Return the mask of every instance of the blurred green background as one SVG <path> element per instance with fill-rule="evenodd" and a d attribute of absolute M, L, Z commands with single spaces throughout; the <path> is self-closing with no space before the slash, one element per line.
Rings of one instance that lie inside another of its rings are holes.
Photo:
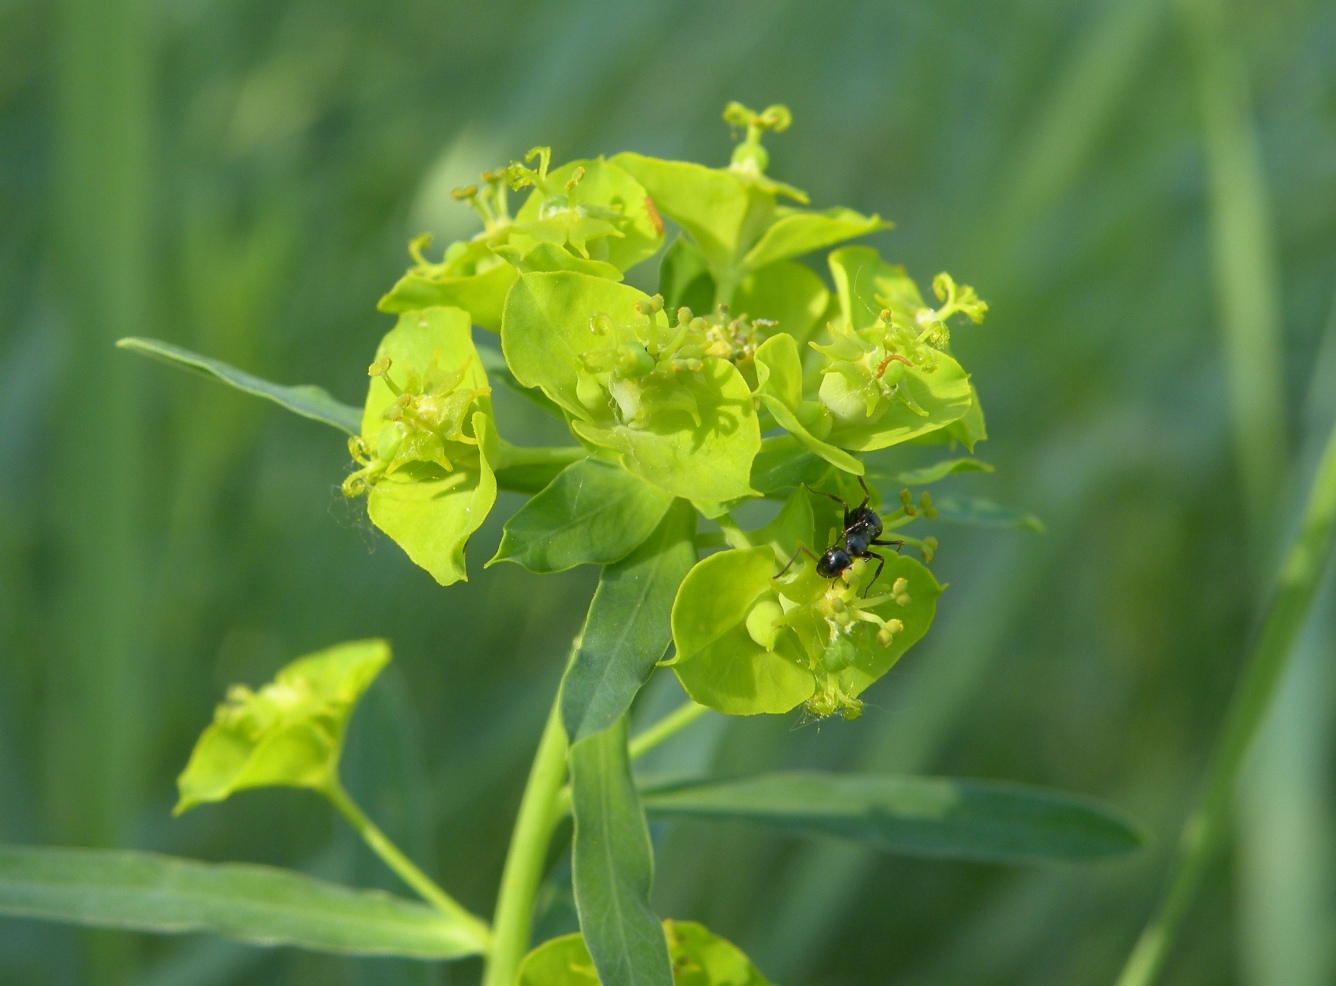
<path fill-rule="evenodd" d="M 333 431 L 112 349 L 118 335 L 157 335 L 283 382 L 313 382 L 360 403 L 368 358 L 391 321 L 373 306 L 404 266 L 410 234 L 469 235 L 474 219 L 447 191 L 542 142 L 561 159 L 626 149 L 724 164 L 730 144 L 719 114 L 727 99 L 792 107 L 794 129 L 769 141 L 774 175 L 811 191 L 814 202 L 882 212 L 899 224 L 874 242 L 923 281 L 947 268 L 993 304 L 986 325 L 955 333 L 989 415 L 991 476 L 960 477 L 957 489 L 1041 514 L 1047 534 L 941 526 L 937 575 L 950 584 L 932 634 L 874 689 L 858 723 L 711 719 L 661 750 L 657 767 L 735 772 L 779 765 L 959 774 L 1048 784 L 1108 798 L 1144 819 L 1158 841 L 1137 859 L 1091 868 L 1012 868 L 904 859 L 729 827 L 657 826 L 659 912 L 707 922 L 781 984 L 1110 984 L 1145 915 L 1200 774 L 1314 453 L 1336 413 L 1336 4 L 1301 0 L 981 0 L 482 3 L 377 0 L 0 0 L 0 840 L 27 843 L 135 846 L 207 859 L 273 862 L 364 885 L 395 885 L 314 795 L 261 791 L 172 820 L 173 780 L 228 682 L 262 683 L 289 657 L 348 638 L 387 635 L 398 659 L 358 712 L 345 769 L 358 800 L 469 906 L 488 914 L 523 776 L 595 574 L 537 578 L 509 565 L 481 571 L 517 498 L 506 496 L 469 551 L 474 581 L 442 591 L 337 494 L 349 457 Z M 1232 851 L 1214 869 L 1167 971 L 1169 983 L 1307 986 L 1336 981 L 1336 804 L 1333 800 L 1336 611 L 1330 579 L 1238 797 Z M 208 938 L 154 939 L 0 919 L 0 982 L 7 984 L 468 984 L 477 964 L 446 967 L 246 949 Z M 559 437 L 518 402 L 502 398 L 499 423 L 512 440 L 535 444 Z M 543 898 L 543 934 L 574 926 L 561 862 Z M 656 679 L 640 705 L 643 717 L 677 702 L 675 684 Z"/>

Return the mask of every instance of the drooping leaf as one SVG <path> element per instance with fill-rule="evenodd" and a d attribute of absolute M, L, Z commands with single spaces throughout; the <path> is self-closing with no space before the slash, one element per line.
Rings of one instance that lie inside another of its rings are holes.
<path fill-rule="evenodd" d="M 771 986 L 740 949 L 696 923 L 667 920 L 663 924 L 671 960 L 675 986 Z M 529 953 L 520 968 L 518 986 L 598 986 L 599 980 L 592 960 L 581 935 L 577 933 L 550 940 Z"/>
<path fill-rule="evenodd" d="M 575 899 L 583 938 L 602 982 L 637 986 L 673 986 L 674 978 L 662 925 L 648 903 L 653 876 L 653 850 L 631 773 L 627 748 L 627 722 L 624 714 L 611 726 L 573 744 L 570 751 L 572 813 L 574 821 L 572 868 Z"/>
<path fill-rule="evenodd" d="M 360 411 L 356 408 L 338 401 L 320 387 L 309 385 L 286 386 L 272 383 L 240 370 L 225 363 L 159 340 L 131 337 L 118 340 L 117 347 L 148 356 L 178 367 L 209 376 L 245 392 L 271 401 L 299 415 L 327 424 L 355 436 L 359 431 Z"/>
<path fill-rule="evenodd" d="M 391 657 L 389 645 L 384 640 L 365 640 L 343 644 L 299 658 L 278 672 L 273 682 L 256 691 L 237 685 L 230 690 L 226 702 L 218 707 L 214 722 L 203 732 L 178 782 L 180 798 L 175 810 L 178 814 L 199 804 L 224 800 L 236 791 L 261 786 L 294 786 L 326 791 L 336 779 L 345 730 L 357 702 Z"/>
<path fill-rule="evenodd" d="M 730 781 L 699 781 L 642 790 L 642 802 L 651 816 L 745 821 L 798 833 L 860 840 L 891 852 L 1007 862 L 1096 860 L 1130 853 L 1146 843 L 1141 829 L 1111 805 L 1066 793 L 1009 783 L 903 776 L 826 774 L 817 772 L 784 772 Z"/>
<path fill-rule="evenodd" d="M 1019 528 L 1041 533 L 1046 529 L 1040 518 L 1032 514 L 1011 509 L 982 498 L 962 497 L 944 497 L 933 501 L 938 519 L 956 523 L 984 526 Z"/>
<path fill-rule="evenodd" d="M 850 209 L 837 207 L 822 211 L 804 210 L 781 206 L 776 208 L 774 219 L 743 259 L 744 266 L 749 270 L 757 270 L 771 264 L 810 253 L 849 239 L 860 237 L 876 231 L 890 228 L 893 224 L 884 221 L 878 216 L 864 216 Z"/>
<path fill-rule="evenodd" d="M 290 945 L 323 952 L 446 960 L 479 954 L 483 948 L 473 928 L 424 905 L 378 891 L 351 889 L 278 868 L 239 864 L 210 864 L 144 852 L 0 846 L 0 912 L 6 915 L 156 933 L 210 932 L 250 944 L 264 946 Z"/>
<path fill-rule="evenodd" d="M 657 526 L 673 501 L 673 497 L 613 464 L 588 457 L 567 467 L 544 489 L 535 495 L 506 522 L 499 548 L 487 565 L 510 560 L 535 573 L 561 572 L 582 564 L 609 564 L 621 560 L 646 539 Z"/>
<path fill-rule="evenodd" d="M 508 300 L 501 337 L 507 360 L 521 385 L 540 387 L 570 415 L 572 429 L 582 441 L 615 451 L 630 472 L 676 496 L 694 500 L 728 500 L 751 495 L 750 464 L 760 446 L 759 425 L 747 383 L 732 362 L 716 356 L 678 358 L 676 347 L 686 345 L 685 338 L 668 327 L 665 313 L 653 309 L 649 298 L 631 287 L 574 273 L 523 274 Z"/>
<path fill-rule="evenodd" d="M 574 743 L 609 726 L 629 708 L 632 700 L 670 644 L 669 618 L 678 587 L 697 558 L 694 540 L 696 517 L 690 505 L 680 500 L 670 508 L 655 532 L 629 557 L 604 569 L 589 610 L 578 649 L 564 676 L 561 687 L 561 713 L 567 734 Z"/>
<path fill-rule="evenodd" d="M 497 455 L 487 377 L 473 343 L 468 312 L 455 308 L 433 308 L 403 314 L 379 347 L 363 415 L 360 439 L 353 440 L 361 469 L 344 481 L 345 494 L 368 493 L 368 517 L 443 586 L 467 579 L 464 552 L 468 539 L 482 524 L 496 499 L 496 481 L 491 462 Z"/>

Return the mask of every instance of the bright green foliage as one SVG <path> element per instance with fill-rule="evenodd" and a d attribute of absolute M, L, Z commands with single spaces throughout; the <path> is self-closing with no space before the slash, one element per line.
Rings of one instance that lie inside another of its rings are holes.
<path fill-rule="evenodd" d="M 224 800 L 238 790 L 267 786 L 292 786 L 324 791 L 336 782 L 345 729 L 359 698 L 390 659 L 390 647 L 384 640 L 367 640 L 343 644 L 296 659 L 257 692 L 239 684 L 230 690 L 226 702 L 218 707 L 213 724 L 203 732 L 178 783 L 181 796 L 175 810 L 178 814 L 199 804 Z"/>
<path fill-rule="evenodd" d="M 250 786 L 289 785 L 321 790 L 383 861 L 487 954 L 483 986 L 514 986 L 567 776 L 574 823 L 573 881 L 582 934 L 542 945 L 525 960 L 519 982 L 766 986 L 744 955 L 695 924 L 660 924 L 648 905 L 654 855 L 629 766 L 626 714 L 663 655 L 696 704 L 668 732 L 706 706 L 730 714 L 860 715 L 860 695 L 928 631 L 942 587 L 927 568 L 938 542 L 906 526 L 939 518 L 1004 523 L 1002 508 L 907 489 L 989 466 L 960 456 L 917 468 L 894 447 L 910 442 L 974 445 L 986 432 L 975 388 L 949 349 L 951 320 L 979 322 L 988 308 L 971 288 L 939 273 L 931 306 L 903 268 L 886 263 L 874 247 L 842 247 L 825 257 L 832 283 L 800 259 L 891 225 L 842 207 L 809 208 L 806 193 L 770 177 L 763 135 L 787 130 L 791 115 L 780 105 L 758 112 L 730 103 L 723 117 L 744 135 L 724 168 L 625 153 L 555 165 L 546 146 L 454 193 L 478 213 L 483 229 L 429 261 L 427 236 L 409 244 L 414 264 L 379 304 L 399 319 L 377 348 L 361 418 L 317 388 L 283 388 L 163 344 L 133 343 L 140 351 L 200 371 L 353 433 L 346 496 L 367 495 L 370 520 L 444 586 L 466 578 L 465 547 L 495 504 L 498 486 L 532 496 L 507 522 L 495 558 L 544 574 L 593 563 L 604 567 L 535 761 L 504 872 L 494 929 L 475 919 L 393 845 L 340 786 L 336 770 L 352 707 L 390 655 L 382 641 L 351 644 L 296 661 L 257 693 L 234 688 L 182 773 L 179 811 Z M 1091 808 L 1028 793 L 949 783 L 788 775 L 651 792 L 657 813 L 742 818 L 794 831 L 850 836 L 893 848 L 988 858 L 1080 857 L 1125 850 L 1128 831 Z M 573 445 L 526 449 L 503 440 L 490 400 L 498 382 L 568 425 Z M 879 513 L 888 547 L 844 530 L 845 508 L 863 502 Z M 785 501 L 771 522 L 744 532 L 731 512 L 759 496 Z M 901 502 L 883 507 L 861 454 L 880 450 L 874 480 L 893 479 Z M 657 292 L 626 284 L 625 273 L 661 254 Z M 861 555 L 823 577 L 814 561 L 833 547 Z M 500 350 L 474 347 L 474 327 L 500 331 Z M 666 251 L 665 219 L 678 227 Z M 512 214 L 510 194 L 528 195 Z M 697 532 L 701 515 L 718 526 Z"/>
<path fill-rule="evenodd" d="M 672 624 L 677 653 L 671 664 L 693 700 L 730 714 L 780 713 L 805 703 L 812 715 L 857 717 L 862 707 L 856 696 L 888 670 L 928 630 L 941 588 L 926 568 L 910 557 L 891 554 L 874 585 L 875 564 L 861 559 L 841 578 L 821 578 L 808 558 L 800 555 L 781 579 L 775 576 L 800 544 L 813 544 L 814 523 L 807 493 L 796 492 L 774 525 L 752 536 L 764 546 L 715 554 L 699 563 L 686 577 L 674 606 Z"/>
<path fill-rule="evenodd" d="M 672 986 L 674 979 L 663 930 L 649 903 L 653 872 L 653 849 L 631 774 L 627 746 L 626 716 L 608 728 L 572 745 L 570 754 L 573 827 L 572 870 L 575 901 L 585 942 L 603 982 Z"/>
<path fill-rule="evenodd" d="M 694 537 L 698 520 L 690 504 L 679 500 L 671 506 L 659 527 L 628 557 L 604 569 L 592 601 L 578 645 L 561 683 L 560 702 L 563 726 L 573 743 L 609 726 L 626 711 L 670 643 L 669 616 L 679 586 L 697 559 Z"/>
<path fill-rule="evenodd" d="M 519 382 L 540 388 L 568 414 L 574 434 L 586 442 L 618 452 L 628 471 L 675 495 L 698 500 L 725 500 L 750 495 L 749 466 L 760 446 L 760 432 L 748 385 L 730 360 L 707 352 L 711 345 L 723 351 L 728 343 L 711 344 L 705 327 L 687 313 L 672 325 L 660 301 L 627 286 L 575 272 L 523 274 L 508 300 L 502 332 L 503 351 Z"/>
<path fill-rule="evenodd" d="M 791 336 L 780 334 L 767 340 L 756 351 L 757 397 L 771 414 L 777 424 L 788 432 L 805 448 L 838 468 L 856 475 L 865 473 L 862 462 L 843 450 L 823 440 L 830 435 L 835 421 L 824 405 L 817 401 L 802 399 L 803 375 L 797 343 Z"/>
<path fill-rule="evenodd" d="M 667 920 L 662 923 L 667 940 L 675 986 L 771 986 L 740 949 L 696 923 Z M 518 986 L 598 986 L 600 980 L 582 936 L 578 933 L 550 940 L 532 951 L 521 966 Z"/>
<path fill-rule="evenodd" d="M 587 458 L 567 467 L 546 488 L 539 492 L 506 523 L 501 544 L 489 565 L 498 561 L 514 561 L 535 574 L 562 571 L 583 564 L 608 564 L 621 560 L 650 535 L 668 509 L 674 497 L 610 463 Z"/>
<path fill-rule="evenodd" d="M 348 497 L 367 493 L 370 519 L 444 586 L 465 578 L 464 545 L 492 509 L 497 485 L 489 459 L 497 454 L 492 439 L 490 388 L 471 339 L 468 313 L 456 308 L 431 308 L 404 314 L 382 342 L 369 372 L 372 378 L 363 415 L 361 435 L 349 442 L 354 459 L 363 467 L 346 478 L 343 489 Z"/>
<path fill-rule="evenodd" d="M 519 169 L 519 181 L 533 184 L 535 191 L 519 211 L 510 239 L 511 246 L 527 254 L 531 249 L 528 241 L 564 246 L 582 258 L 604 262 L 622 272 L 656 254 L 663 241 L 663 225 L 644 187 L 625 171 L 603 159 L 572 161 L 547 174 L 545 156 L 538 171 Z"/>
<path fill-rule="evenodd" d="M 641 790 L 645 809 L 654 817 L 745 821 L 793 833 L 854 839 L 891 852 L 1000 862 L 1075 861 L 1117 857 L 1134 851 L 1145 845 L 1145 833 L 1120 812 L 1107 804 L 1058 792 L 1020 785 L 936 778 L 784 772 L 726 781 L 711 780 L 677 783 Z"/>
<path fill-rule="evenodd" d="M 144 852 L 22 847 L 0 847 L 0 914 L 159 933 L 212 932 L 234 940 L 260 946 L 290 945 L 318 951 L 362 955 L 389 955 L 438 960 L 455 959 L 479 953 L 480 946 L 474 929 L 432 908 L 378 891 L 355 890 L 284 869 L 246 864 L 210 864 Z"/>

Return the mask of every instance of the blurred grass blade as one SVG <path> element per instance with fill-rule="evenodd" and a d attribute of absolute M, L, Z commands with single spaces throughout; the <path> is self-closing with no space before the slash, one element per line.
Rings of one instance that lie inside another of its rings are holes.
<path fill-rule="evenodd" d="M 1317 589 L 1331 557 L 1336 517 L 1336 427 L 1332 428 L 1312 484 L 1302 526 L 1279 571 L 1252 655 L 1235 692 L 1198 802 L 1185 822 L 1163 894 L 1117 981 L 1119 986 L 1147 986 L 1155 980 L 1225 828 L 1237 777 L 1310 611 Z"/>
<path fill-rule="evenodd" d="M 1043 523 L 1036 515 L 1011 509 L 982 498 L 962 497 L 934 498 L 933 503 L 938 519 L 949 522 L 979 526 L 1019 528 L 1041 533 L 1046 529 Z"/>
<path fill-rule="evenodd" d="M 1259 539 L 1273 530 L 1274 498 L 1281 485 L 1287 460 L 1280 290 L 1273 227 L 1259 135 L 1254 124 L 1244 54 L 1234 36 L 1239 12 L 1228 0 L 1181 0 L 1179 6 L 1194 57 L 1202 123 L 1209 202 L 1210 246 L 1219 316 L 1223 332 L 1231 413 L 1254 559 L 1264 557 Z"/>
<path fill-rule="evenodd" d="M 573 743 L 608 727 L 629 708 L 632 700 L 666 650 L 670 641 L 669 616 L 678 588 L 697 558 L 694 540 L 696 517 L 690 504 L 679 499 L 671 506 L 660 525 L 640 547 L 619 563 L 605 567 L 592 601 L 577 650 L 563 677 L 559 702 L 563 724 Z"/>
<path fill-rule="evenodd" d="M 675 981 L 662 926 L 648 903 L 653 876 L 653 850 L 630 770 L 627 749 L 627 720 L 624 714 L 611 726 L 573 745 L 570 752 L 572 803 L 574 826 L 572 869 L 575 898 L 581 930 L 602 982 L 633 986 L 670 986 Z"/>
<path fill-rule="evenodd" d="M 425 959 L 453 959 L 479 953 L 472 930 L 427 907 L 378 891 L 355 890 L 282 869 L 244 864 L 211 864 L 141 852 L 13 847 L 0 847 L 0 914 L 165 934 L 204 931 L 256 945 L 293 945 L 317 951 L 367 955 L 391 955 Z"/>
<path fill-rule="evenodd" d="M 730 781 L 703 781 L 642 790 L 642 803 L 653 817 L 686 817 L 721 821 L 740 820 L 804 834 L 855 839 L 892 852 L 1003 862 L 1096 859 L 1122 855 L 1140 847 L 1145 842 L 1139 828 L 1110 806 L 1069 794 L 1013 784 L 904 776 L 823 774 L 818 772 L 783 772 Z"/>
<path fill-rule="evenodd" d="M 352 435 L 360 434 L 361 410 L 338 401 L 322 388 L 311 385 L 283 386 L 265 380 L 221 362 L 159 340 L 131 337 L 118 340 L 117 346 L 188 370 L 212 377 L 247 393 L 267 399 L 297 414 L 332 426 Z"/>
<path fill-rule="evenodd" d="M 959 458 L 943 460 L 928 466 L 892 473 L 869 473 L 869 478 L 893 483 L 902 486 L 924 485 L 936 482 L 950 475 L 965 472 L 979 472 L 990 473 L 994 471 L 993 466 L 981 460 L 971 457 Z"/>

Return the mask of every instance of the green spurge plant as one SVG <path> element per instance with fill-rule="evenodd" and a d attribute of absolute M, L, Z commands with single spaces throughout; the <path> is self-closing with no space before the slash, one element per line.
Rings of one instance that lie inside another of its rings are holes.
<path fill-rule="evenodd" d="M 697 924 L 661 920 L 649 904 L 654 860 L 645 816 L 738 819 L 787 831 L 863 840 L 890 850 L 1003 861 L 1100 858 L 1133 850 L 1141 837 L 1116 811 L 1080 798 L 1010 785 L 905 777 L 789 773 L 657 782 L 633 774 L 633 761 L 707 712 L 858 717 L 863 693 L 929 631 L 943 586 L 931 574 L 938 506 L 922 487 L 956 473 L 989 469 L 971 455 L 986 433 L 979 395 L 950 348 L 952 327 L 982 320 L 988 306 L 945 273 L 933 278 L 931 299 L 872 247 L 843 245 L 890 225 L 845 208 L 810 209 L 806 193 L 769 177 L 764 137 L 791 124 L 784 106 L 758 113 L 733 103 L 723 116 L 742 136 L 725 168 L 626 154 L 554 166 L 545 147 L 455 193 L 479 213 L 483 229 L 431 260 L 427 237 L 410 244 L 413 266 L 379 304 L 398 318 L 370 360 L 367 397 L 359 413 L 315 387 L 282 387 L 154 340 L 125 340 L 122 345 L 223 380 L 347 432 L 353 466 L 341 486 L 348 498 L 366 497 L 369 519 L 444 587 L 467 577 L 466 547 L 505 489 L 531 496 L 507 521 L 495 557 L 542 575 L 592 563 L 603 570 L 528 777 L 491 924 L 467 911 L 391 843 L 341 786 L 338 767 L 344 731 L 360 697 L 391 657 L 385 641 L 350 642 L 294 661 L 261 689 L 233 688 L 181 774 L 179 812 L 253 786 L 298 786 L 322 793 L 426 905 L 257 867 L 215 867 L 140 854 L 65 854 L 45 867 L 20 850 L 0 862 L 0 907 L 23 913 L 163 931 L 208 928 L 245 941 L 440 959 L 483 955 L 485 986 L 580 984 L 765 984 L 744 954 Z M 534 906 L 559 820 L 573 815 L 572 874 L 581 933 L 530 948 Z M 494 387 L 514 388 L 569 426 L 569 446 L 530 449 L 511 444 L 491 402 Z M 672 669 L 691 701 L 632 738 L 628 719 L 635 696 L 658 666 Z M 627 272 L 660 256 L 653 293 L 626 282 Z M 971 454 L 933 460 L 933 448 L 962 446 Z"/>

